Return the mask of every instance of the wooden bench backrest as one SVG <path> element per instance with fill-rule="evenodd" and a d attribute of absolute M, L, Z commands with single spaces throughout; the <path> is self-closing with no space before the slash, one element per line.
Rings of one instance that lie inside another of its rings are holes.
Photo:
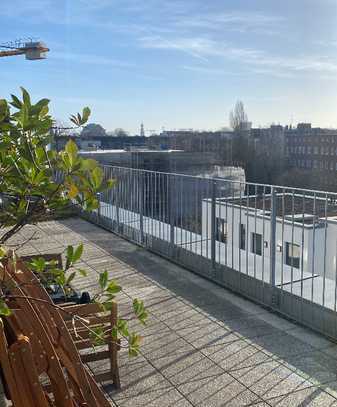
<path fill-rule="evenodd" d="M 8 276 L 17 282 L 18 286 L 10 290 L 16 297 L 15 299 L 31 326 L 32 331 L 39 335 L 39 339 L 43 338 L 43 348 L 47 342 L 47 348 L 50 353 L 55 353 L 62 366 L 66 368 L 70 382 L 74 392 L 79 398 L 86 402 L 91 406 L 110 406 L 110 405 L 86 368 L 81 361 L 79 354 L 68 330 L 64 320 L 59 311 L 54 305 L 47 292 L 41 285 L 37 278 L 25 265 L 22 261 L 18 261 L 15 266 L 9 262 L 7 268 Z M 69 389 L 63 389 L 64 394 L 64 390 L 68 399 Z M 54 361 L 55 355 L 51 354 L 50 357 Z M 68 406 L 66 403 L 61 405 Z M 70 400 L 69 406 L 72 405 Z"/>

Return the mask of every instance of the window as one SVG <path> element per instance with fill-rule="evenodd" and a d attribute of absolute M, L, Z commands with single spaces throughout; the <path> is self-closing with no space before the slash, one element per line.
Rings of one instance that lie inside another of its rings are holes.
<path fill-rule="evenodd" d="M 257 233 L 252 233 L 251 236 L 252 236 L 251 243 L 251 252 L 256 254 L 258 255 L 262 255 L 262 235 Z"/>
<path fill-rule="evenodd" d="M 299 268 L 300 266 L 300 246 L 298 245 L 286 242 L 286 246 L 285 261 L 286 264 L 295 268 Z"/>
<path fill-rule="evenodd" d="M 244 224 L 240 224 L 239 234 L 240 244 L 240 249 L 242 250 L 246 250 L 246 228 Z"/>
<path fill-rule="evenodd" d="M 225 219 L 220 218 L 216 218 L 216 240 L 223 243 L 227 243 L 227 223 Z"/>

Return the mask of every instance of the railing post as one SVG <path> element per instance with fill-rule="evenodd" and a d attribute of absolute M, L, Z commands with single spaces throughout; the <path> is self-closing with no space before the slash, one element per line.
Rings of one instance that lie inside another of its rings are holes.
<path fill-rule="evenodd" d="M 120 174 L 117 175 L 119 175 L 119 179 L 115 190 L 114 197 L 115 198 L 114 201 L 116 214 L 116 218 L 117 232 L 118 234 L 120 231 L 120 221 L 119 204 L 120 186 Z"/>
<path fill-rule="evenodd" d="M 270 227 L 270 283 L 272 287 L 276 286 L 275 274 L 276 262 L 276 223 L 277 207 L 276 192 L 274 187 L 271 187 L 271 204 Z"/>
<path fill-rule="evenodd" d="M 173 255 L 174 241 L 174 233 L 175 221 L 174 210 L 173 197 L 177 195 L 173 189 L 173 179 L 174 175 L 169 174 L 171 175 L 168 175 L 168 195 L 167 200 L 168 198 L 169 215 L 170 235 L 170 248 L 171 256 Z"/>
<path fill-rule="evenodd" d="M 140 235 L 141 243 L 143 246 L 144 242 L 144 224 L 143 220 L 144 212 L 144 181 L 143 172 L 139 170 L 138 169 L 139 183 L 139 197 L 138 195 L 139 201 L 139 213 L 140 231 Z"/>
<path fill-rule="evenodd" d="M 212 179 L 211 184 L 211 257 L 212 269 L 212 273 L 215 274 L 216 266 L 216 232 L 217 234 L 216 225 L 216 181 Z"/>
<path fill-rule="evenodd" d="M 101 193 L 98 192 L 96 195 L 98 201 L 97 216 L 97 220 L 99 224 L 101 220 Z"/>

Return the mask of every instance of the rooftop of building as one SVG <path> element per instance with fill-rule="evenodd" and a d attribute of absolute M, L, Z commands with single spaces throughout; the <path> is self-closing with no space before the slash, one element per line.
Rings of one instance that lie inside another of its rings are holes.
<path fill-rule="evenodd" d="M 67 220 L 45 222 L 37 225 L 37 234 L 19 251 L 26 255 L 64 251 L 68 244 L 84 243 L 83 261 L 88 274 L 86 278 L 76 277 L 73 282 L 76 289 L 94 294 L 98 292 L 96 273 L 107 269 L 110 278 L 115 278 L 125 288 L 119 298 L 121 305 L 132 296 L 143 299 L 149 312 L 149 319 L 146 327 L 140 327 L 143 337 L 141 355 L 134 359 L 128 359 L 126 349 L 120 351 L 120 365 L 122 389 L 118 391 L 106 386 L 113 406 L 131 407 L 246 406 L 264 407 L 271 406 L 337 406 L 337 345 L 322 337 L 265 309 L 178 266 L 81 219 L 73 218 Z M 36 228 L 26 226 L 18 236 L 18 241 L 25 240 Z M 103 367 L 92 361 L 90 368 L 94 371 L 98 371 Z"/>
<path fill-rule="evenodd" d="M 134 153 L 138 153 L 145 154 L 150 153 L 157 154 L 178 153 L 184 152 L 184 150 L 180 150 L 170 149 L 162 150 L 140 149 L 134 149 L 136 150 L 130 149 L 96 149 L 94 150 L 80 150 L 81 155 L 82 154 L 115 154 L 128 153 L 126 154 Z M 196 153 L 192 153 L 190 154 L 194 154 Z"/>
<path fill-rule="evenodd" d="M 331 198 L 327 200 L 325 196 L 316 196 L 313 194 L 310 195 L 302 193 L 298 193 L 292 192 L 277 193 L 275 197 L 276 216 L 282 218 L 284 217 L 288 220 L 301 223 L 311 224 L 318 219 L 335 219 L 337 216 L 337 195 L 334 200 Z M 253 195 L 230 198 L 217 198 L 217 203 L 222 205 L 235 204 L 233 205 L 248 207 L 259 212 L 259 215 L 263 215 L 269 216 L 272 208 L 272 198 L 270 194 Z"/>

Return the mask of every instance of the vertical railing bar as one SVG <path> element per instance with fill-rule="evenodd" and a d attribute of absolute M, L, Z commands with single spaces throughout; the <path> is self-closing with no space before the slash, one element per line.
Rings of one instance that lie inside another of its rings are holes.
<path fill-rule="evenodd" d="M 239 194 L 239 232 L 238 247 L 239 265 L 239 271 L 241 274 L 241 248 L 242 232 L 241 228 L 242 218 L 242 196 L 241 183 L 240 181 L 239 187 L 240 189 Z M 234 243 L 232 240 L 232 245 L 234 245 Z"/>
<path fill-rule="evenodd" d="M 277 206 L 277 199 L 275 187 L 271 187 L 270 206 L 271 206 L 270 223 L 270 283 L 272 287 L 275 287 L 276 283 L 276 238 Z"/>
<path fill-rule="evenodd" d="M 305 206 L 306 208 L 305 200 L 306 196 L 304 191 L 302 194 L 302 224 L 301 243 L 301 256 L 300 260 L 301 274 L 301 297 L 303 300 L 303 285 L 304 279 L 303 281 L 304 275 L 304 242 L 305 236 L 304 232 L 305 226 L 304 220 L 305 212 Z"/>
<path fill-rule="evenodd" d="M 208 230 L 210 225 L 209 224 L 209 214 L 211 206 L 210 203 L 210 199 L 209 184 L 208 180 L 204 179 L 202 180 L 206 193 L 207 200 L 206 221 L 206 258 L 209 259 L 209 230 Z"/>
<path fill-rule="evenodd" d="M 193 180 L 194 186 L 194 191 L 195 205 L 194 222 L 195 242 L 193 247 L 194 253 L 198 254 L 197 253 L 197 240 L 198 240 L 197 236 L 199 235 L 198 218 L 198 205 L 197 186 L 197 180 L 195 179 Z"/>
<path fill-rule="evenodd" d="M 140 237 L 141 243 L 143 246 L 144 242 L 144 217 L 143 219 L 144 213 L 143 203 L 144 201 L 144 184 L 143 175 L 141 171 L 138 171 L 139 183 L 138 182 L 139 190 L 139 213 L 140 233 Z"/>
<path fill-rule="evenodd" d="M 292 223 L 291 242 L 291 293 L 293 293 L 293 271 L 294 273 L 293 266 L 293 254 L 294 238 L 295 220 L 294 222 L 295 210 L 295 194 L 293 189 L 292 192 Z"/>
<path fill-rule="evenodd" d="M 334 299 L 334 308 L 333 308 L 336 313 L 337 295 L 337 242 L 336 240 L 335 247 L 335 282 Z M 336 330 L 336 325 L 335 328 Z M 336 322 L 336 319 L 335 320 Z"/>
<path fill-rule="evenodd" d="M 120 172 L 121 171 L 117 170 L 118 177 L 117 184 L 117 192 L 115 195 L 115 205 L 116 215 L 117 233 L 121 232 L 120 231 L 120 192 Z"/>
<path fill-rule="evenodd" d="M 225 211 L 226 223 L 228 219 L 228 199 L 230 194 L 229 193 L 227 198 L 226 196 L 225 205 Z M 227 267 L 228 263 L 228 245 L 225 245 L 225 264 Z"/>
<path fill-rule="evenodd" d="M 168 197 L 167 195 L 168 201 L 169 211 L 170 233 L 170 248 L 171 256 L 173 256 L 173 252 L 175 241 L 175 218 L 173 214 L 173 200 L 177 195 L 175 190 L 174 189 L 176 185 L 174 175 L 167 175 L 168 179 Z"/>
<path fill-rule="evenodd" d="M 216 245 L 216 250 L 217 254 L 216 258 L 218 259 L 217 263 L 221 264 L 220 252 L 222 247 L 222 243 L 220 240 L 222 239 L 219 239 Z M 218 203 L 216 207 L 216 215 L 219 219 L 223 218 L 221 216 L 221 200 L 218 200 Z M 216 193 L 215 199 L 217 200 L 218 198 L 218 194 Z M 225 224 L 226 228 L 226 232 L 227 230 L 227 223 Z M 216 192 L 218 192 L 219 188 L 217 188 Z M 225 230 L 220 231 L 223 232 L 225 232 Z"/>
<path fill-rule="evenodd" d="M 154 212 L 153 216 L 154 220 L 154 236 L 157 236 L 158 232 L 157 230 L 158 222 L 158 198 L 157 193 L 158 195 L 157 184 L 157 178 L 158 174 L 156 171 L 154 174 Z"/>
<path fill-rule="evenodd" d="M 322 302 L 323 308 L 325 305 L 325 295 L 326 275 L 326 265 L 327 245 L 327 218 L 328 200 L 328 196 L 326 192 L 325 197 L 325 207 L 324 205 L 325 217 L 324 238 L 324 253 L 323 272 L 323 291 Z"/>
<path fill-rule="evenodd" d="M 180 247 L 183 241 L 183 177 L 179 177 L 180 179 L 180 206 L 179 210 L 180 228 Z"/>
<path fill-rule="evenodd" d="M 211 192 L 212 196 L 211 205 L 211 257 L 212 271 L 213 275 L 215 273 L 216 263 L 216 253 L 215 249 L 216 247 L 216 235 L 220 232 L 217 230 L 216 219 L 216 181 L 212 180 L 211 183 Z"/>
<path fill-rule="evenodd" d="M 248 276 L 249 272 L 249 253 L 251 241 L 249 234 L 249 198 L 250 188 L 250 184 L 247 184 L 247 188 L 246 207 L 246 228 L 247 238 L 246 257 L 246 273 Z"/>
<path fill-rule="evenodd" d="M 254 229 L 255 237 L 256 239 L 257 229 L 257 187 L 255 184 L 254 196 L 255 194 L 254 205 Z M 256 249 L 254 252 L 254 278 L 256 278 Z M 264 242 L 261 242 L 261 251 L 265 250 L 264 249 Z"/>
<path fill-rule="evenodd" d="M 125 229 L 124 225 L 125 221 L 125 217 L 124 200 L 124 180 L 125 176 L 124 171 L 121 170 L 121 175 L 120 180 L 121 178 L 120 189 L 120 198 L 121 216 L 121 234 L 124 235 L 124 231 Z"/>
<path fill-rule="evenodd" d="M 234 216 L 235 210 L 234 212 L 235 197 L 235 193 L 234 188 L 232 183 L 231 185 L 231 189 L 232 195 L 231 193 L 232 201 L 232 223 L 231 228 L 232 232 L 231 241 L 231 247 L 232 269 L 235 269 L 234 262 Z M 226 241 L 226 246 L 228 246 L 228 241 Z M 228 222 L 227 218 L 226 221 L 227 222 Z"/>
<path fill-rule="evenodd" d="M 171 224 L 170 205 L 169 201 L 170 197 L 170 183 L 171 181 L 168 174 L 164 174 L 165 184 L 165 188 L 166 192 L 165 197 L 165 222 L 168 226 L 167 225 L 166 229 L 167 238 L 170 244 L 171 241 Z"/>
<path fill-rule="evenodd" d="M 262 193 L 262 217 L 263 221 L 262 228 L 262 238 L 263 242 L 262 259 L 262 282 L 264 286 L 265 280 L 264 282 L 265 264 L 265 252 L 264 248 L 265 234 L 265 186 L 263 186 Z"/>
<path fill-rule="evenodd" d="M 151 233 L 152 239 L 154 236 L 154 213 L 155 193 L 154 179 L 155 173 L 153 172 L 151 172 L 151 182 L 150 180 L 151 186 Z M 152 240 L 153 242 L 153 239 Z"/>
<path fill-rule="evenodd" d="M 158 209 L 157 210 L 158 231 L 158 238 L 161 239 L 162 239 L 161 229 L 162 225 L 162 221 L 161 217 L 162 213 L 161 209 L 162 201 L 162 196 L 163 196 L 161 188 L 161 178 L 162 174 L 160 173 L 158 173 L 157 182 L 158 185 L 157 186 L 158 193 L 157 204 Z"/>
<path fill-rule="evenodd" d="M 285 249 L 284 233 L 285 227 L 286 207 L 285 196 L 286 192 L 284 188 L 282 190 L 282 221 L 281 240 L 282 238 L 281 247 L 281 291 L 283 296 L 285 294 L 283 293 L 284 287 L 284 265 L 285 257 L 284 259 L 285 253 L 284 255 Z"/>
<path fill-rule="evenodd" d="M 315 301 L 314 300 L 314 284 L 315 266 L 315 246 L 316 226 L 316 222 L 317 221 L 318 224 L 318 219 L 316 221 L 316 197 L 316 192 L 314 192 L 313 211 L 313 224 L 312 243 L 312 269 L 311 288 L 311 302 Z"/>

